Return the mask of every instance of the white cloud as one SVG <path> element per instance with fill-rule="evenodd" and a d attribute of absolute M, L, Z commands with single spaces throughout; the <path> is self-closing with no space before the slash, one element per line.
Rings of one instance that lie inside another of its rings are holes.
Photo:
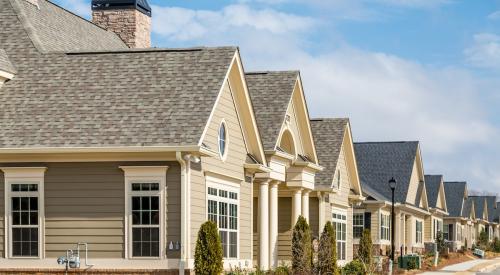
<path fill-rule="evenodd" d="M 487 18 L 491 20 L 496 20 L 500 19 L 500 10 L 498 11 L 496 11 L 488 15 Z"/>
<path fill-rule="evenodd" d="M 435 8 L 448 4 L 452 3 L 452 1 L 448 0 L 374 0 L 379 3 L 383 4 L 396 6 L 410 8 L 424 9 Z"/>
<path fill-rule="evenodd" d="M 495 34 L 487 33 L 482 33 L 474 35 L 474 39 L 473 44 L 464 51 L 467 60 L 471 65 L 479 67 L 488 68 L 493 68 L 500 69 L 500 36 Z"/>
<path fill-rule="evenodd" d="M 300 32 L 310 28 L 317 23 L 315 19 L 280 12 L 270 9 L 255 10 L 244 4 L 228 5 L 219 11 L 199 10 L 192 10 L 183 8 L 154 6 L 153 27 L 154 32 L 169 38 L 180 40 L 190 40 L 203 38 L 214 33 L 222 33 L 235 28 L 268 32 L 275 34 L 281 34 L 289 32 Z"/>

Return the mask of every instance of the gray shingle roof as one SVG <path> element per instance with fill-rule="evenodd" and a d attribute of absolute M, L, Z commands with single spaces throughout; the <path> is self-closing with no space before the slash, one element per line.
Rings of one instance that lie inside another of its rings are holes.
<path fill-rule="evenodd" d="M 472 198 L 467 198 L 464 202 L 463 210 L 462 213 L 462 217 L 469 218 L 471 214 L 472 206 L 473 204 L 475 209 L 477 204 L 476 204 L 474 199 Z M 480 217 L 482 217 L 481 215 Z M 451 214 L 450 215 L 451 217 Z M 476 217 L 477 219 L 477 216 Z"/>
<path fill-rule="evenodd" d="M 294 89 L 299 73 L 298 71 L 282 71 L 280 72 L 254 72 L 246 73 L 246 78 L 248 87 L 251 97 L 257 123 L 263 144 L 264 150 L 275 150 L 275 146 L 286 115 L 287 108 L 291 100 Z"/>
<path fill-rule="evenodd" d="M 354 145 L 359 174 L 362 186 L 367 185 L 383 196 L 388 200 L 391 198 L 391 191 L 388 184 L 389 178 L 394 177 L 397 181 L 397 187 L 395 191 L 395 202 L 405 203 L 413 167 L 416 157 L 418 146 L 418 141 L 411 141 L 409 142 L 376 142 L 354 143 Z"/>
<path fill-rule="evenodd" d="M 115 50 L 128 48 L 122 40 L 113 32 L 107 31 L 88 21 L 46 0 L 38 0 L 38 8 L 24 0 L 9 0 L 13 5 L 24 26 L 33 42 L 38 49 L 44 52 L 50 52 L 57 51 L 61 52 L 66 51 L 97 50 Z M 6 5 L 8 1 L 2 0 L 0 7 Z"/>
<path fill-rule="evenodd" d="M 14 74 L 17 72 L 16 70 L 10 61 L 8 57 L 6 52 L 2 49 L 0 49 L 0 71 L 3 71 Z"/>
<path fill-rule="evenodd" d="M 232 47 L 176 50 L 160 50 L 67 54 L 45 54 L 34 60 L 11 81 L 4 85 L 0 94 L 0 108 L 2 112 L 0 119 L 0 147 L 8 148 L 31 147 L 72 147 L 196 145 L 199 141 L 232 60 L 237 50 Z"/>
<path fill-rule="evenodd" d="M 462 206 L 466 190 L 466 182 L 444 182 L 444 186 L 446 199 L 447 209 L 450 217 L 469 217 L 470 213 L 470 200 L 467 211 L 462 211 Z M 464 208 L 465 210 L 465 203 Z M 426 181 L 427 183 L 427 178 Z"/>
<path fill-rule="evenodd" d="M 441 183 L 443 180 L 443 176 L 441 175 L 425 175 L 425 183 L 429 205 L 430 207 L 435 208 L 437 207 L 437 199 L 439 195 L 439 191 L 440 189 Z"/>
<path fill-rule="evenodd" d="M 328 118 L 324 119 L 311 119 L 311 125 L 312 131 L 319 162 L 319 165 L 323 166 L 324 170 L 316 173 L 315 180 L 316 185 L 324 185 L 331 186 L 337 165 L 342 146 L 345 131 L 350 119 L 346 118 Z"/>
<path fill-rule="evenodd" d="M 471 199 L 474 201 L 475 213 L 477 219 L 483 219 L 484 204 L 485 198 L 484 196 L 469 196 L 469 199 Z"/>

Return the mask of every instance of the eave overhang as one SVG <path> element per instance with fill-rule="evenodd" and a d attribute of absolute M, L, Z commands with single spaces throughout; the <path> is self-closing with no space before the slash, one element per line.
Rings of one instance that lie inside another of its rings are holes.
<path fill-rule="evenodd" d="M 269 173 L 273 170 L 261 164 L 255 164 L 245 163 L 244 166 L 245 170 L 250 173 L 252 174 L 259 173 Z"/>

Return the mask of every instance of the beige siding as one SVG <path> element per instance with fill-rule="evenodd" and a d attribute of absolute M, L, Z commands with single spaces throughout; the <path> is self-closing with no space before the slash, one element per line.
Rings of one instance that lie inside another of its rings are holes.
<path fill-rule="evenodd" d="M 297 154 L 304 154 L 304 150 L 302 146 L 302 140 L 301 133 L 297 116 L 296 109 L 294 101 L 290 101 L 286 114 L 290 117 L 290 121 L 289 128 L 293 135 L 296 147 L 295 149 Z"/>
<path fill-rule="evenodd" d="M 227 155 L 224 161 L 218 157 L 214 158 L 202 158 L 201 167 L 201 171 L 193 171 L 192 175 L 191 212 L 191 227 L 192 243 L 195 244 L 197 232 L 202 222 L 206 221 L 206 187 L 203 172 L 210 172 L 221 175 L 223 177 L 228 177 L 240 183 L 240 192 L 239 201 L 240 205 L 239 214 L 239 252 L 240 259 L 251 259 L 253 254 L 252 249 L 252 208 L 252 184 L 248 183 L 244 181 L 245 176 L 243 166 L 246 161 L 247 155 L 247 151 L 240 122 L 237 111 L 231 91 L 227 82 L 224 87 L 219 101 L 217 104 L 203 141 L 209 148 L 218 152 L 218 135 L 221 122 L 225 120 L 227 133 Z M 195 245 L 192 245 L 192 252 L 194 256 Z"/>
<path fill-rule="evenodd" d="M 433 238 L 432 237 L 432 233 L 433 221 L 432 216 L 427 216 L 425 217 L 424 232 L 424 238 L 425 242 L 431 242 Z"/>
<path fill-rule="evenodd" d="M 334 176 L 334 186 L 338 189 L 338 193 L 332 195 L 333 199 L 331 199 L 331 202 L 339 206 L 343 206 L 348 207 L 348 196 L 351 188 L 350 177 L 348 172 L 346 159 L 344 150 L 344 146 L 342 146 L 337 164 L 337 167 Z M 338 178 L 340 172 L 340 188 L 338 188 Z"/>
<path fill-rule="evenodd" d="M 353 215 L 353 211 L 352 207 L 349 207 L 347 211 L 347 221 L 346 244 L 346 260 L 349 261 L 353 260 L 353 218 L 352 220 Z"/>
<path fill-rule="evenodd" d="M 279 208 L 278 217 L 278 257 L 279 261 L 291 261 L 291 248 L 292 228 L 291 219 L 292 215 L 291 211 L 292 207 L 292 203 L 291 198 L 287 197 L 280 197 L 278 203 L 278 210 Z"/>
<path fill-rule="evenodd" d="M 320 230 L 319 225 L 319 201 L 317 197 L 310 197 L 309 200 L 309 222 L 313 237 L 314 236 L 320 236 L 322 228 Z"/>
<path fill-rule="evenodd" d="M 124 200 L 124 173 L 118 166 L 127 165 L 156 165 L 160 163 L 129 163 L 101 162 L 99 163 L 46 163 L 48 168 L 45 175 L 45 248 L 47 257 L 55 257 L 63 255 L 67 249 L 71 249 L 79 242 L 89 243 L 90 257 L 102 257 L 119 258 L 124 256 L 124 217 L 125 213 Z M 170 167 L 167 173 L 167 193 L 166 197 L 167 225 L 167 241 L 175 241 L 180 240 L 180 204 L 179 200 L 180 192 L 180 172 L 179 165 L 175 162 L 162 162 Z M 178 257 L 178 253 L 168 253 L 168 257 Z"/>
<path fill-rule="evenodd" d="M 4 175 L 2 171 L 0 171 L 0 258 L 4 257 L 5 255 L 4 242 L 5 238 L 4 234 L 5 230 L 4 226 L 4 215 L 5 217 L 4 208 L 4 204 L 5 206 L 4 199 L 4 185 L 5 187 L 4 179 Z"/>
<path fill-rule="evenodd" d="M 415 160 L 413 164 L 412 174 L 410 179 L 410 183 L 408 189 L 407 195 L 406 202 L 413 204 L 415 203 L 416 199 L 417 191 L 420 183 L 419 182 L 419 178 L 417 166 L 417 162 Z"/>

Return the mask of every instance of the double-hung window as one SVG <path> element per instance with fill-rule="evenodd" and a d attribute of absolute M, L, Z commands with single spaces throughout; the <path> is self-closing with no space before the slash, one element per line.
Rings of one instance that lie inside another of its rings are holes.
<path fill-rule="evenodd" d="M 212 221 L 218 225 L 219 233 L 221 239 L 223 250 L 223 258 L 238 258 L 238 223 L 239 193 L 237 189 L 232 187 L 221 185 L 210 185 L 207 189 L 207 216 L 208 220 Z"/>
<path fill-rule="evenodd" d="M 422 236 L 423 238 L 422 234 L 423 222 L 418 220 L 416 220 L 416 243 L 422 243 Z"/>
<path fill-rule="evenodd" d="M 356 238 L 361 238 L 364 228 L 364 213 L 354 213 L 353 216 L 353 237 Z"/>
<path fill-rule="evenodd" d="M 380 226 L 380 236 L 381 240 L 390 240 L 390 215 L 381 213 L 380 216 L 381 221 Z"/>
<path fill-rule="evenodd" d="M 332 221 L 336 231 L 337 249 L 337 259 L 340 260 L 346 260 L 346 216 L 345 214 L 333 213 L 332 216 Z"/>
<path fill-rule="evenodd" d="M 7 257 L 18 258 L 43 258 L 43 249 L 44 197 L 43 193 L 44 187 L 44 173 L 46 168 L 40 167 L 14 167 L 12 168 L 0 168 L 4 172 L 5 178 L 5 200 L 7 208 L 6 222 L 7 226 L 6 237 L 7 241 L 6 252 Z"/>
<path fill-rule="evenodd" d="M 127 242 L 125 253 L 127 258 L 160 258 L 164 256 L 166 252 L 165 227 L 165 191 L 167 166 L 122 166 L 121 168 L 125 173 L 126 206 L 127 210 L 125 218 L 127 224 L 125 238 Z"/>

